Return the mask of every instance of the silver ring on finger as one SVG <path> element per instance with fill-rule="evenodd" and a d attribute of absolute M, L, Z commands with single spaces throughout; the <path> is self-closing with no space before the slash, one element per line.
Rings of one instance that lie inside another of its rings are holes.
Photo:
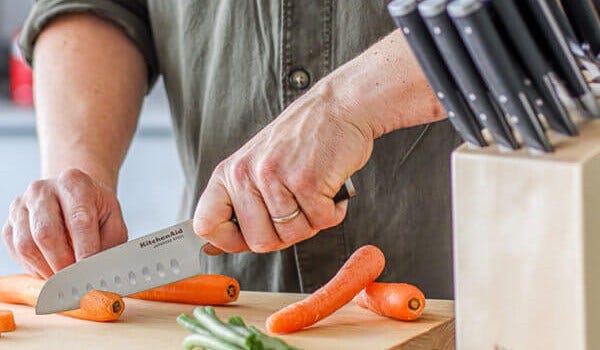
<path fill-rule="evenodd" d="M 271 218 L 274 223 L 278 223 L 281 224 L 286 223 L 292 220 L 297 217 L 300 213 L 300 208 L 295 209 L 293 212 L 287 215 L 279 217 L 271 217 Z"/>

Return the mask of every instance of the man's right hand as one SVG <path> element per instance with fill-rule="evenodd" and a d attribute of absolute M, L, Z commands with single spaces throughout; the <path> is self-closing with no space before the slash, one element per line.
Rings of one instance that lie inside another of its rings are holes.
<path fill-rule="evenodd" d="M 74 262 L 121 243 L 127 241 L 127 231 L 115 193 L 111 189 L 80 170 L 72 169 L 62 172 L 57 178 L 32 182 L 23 195 L 16 198 L 10 206 L 8 219 L 2 229 L 2 236 L 12 258 L 30 272 L 46 278 Z"/>

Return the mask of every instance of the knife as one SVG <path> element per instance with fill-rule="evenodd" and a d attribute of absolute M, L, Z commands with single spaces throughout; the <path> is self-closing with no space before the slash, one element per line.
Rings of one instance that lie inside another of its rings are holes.
<path fill-rule="evenodd" d="M 540 97 L 533 96 L 534 106 L 546 119 L 551 128 L 558 132 L 572 136 L 577 135 L 577 130 L 567 110 L 562 103 L 553 84 L 556 80 L 556 75 L 542 53 L 513 0 L 486 0 L 497 17 L 497 24 L 506 24 L 501 26 L 523 66 L 528 73 L 536 90 L 530 89 L 532 95 L 539 92 Z"/>
<path fill-rule="evenodd" d="M 455 0 L 448 5 L 447 9 L 469 52 L 479 71 L 501 107 L 509 117 L 511 124 L 520 134 L 525 145 L 531 149 L 544 152 L 549 152 L 553 149 L 538 118 L 530 101 L 527 97 L 523 79 L 520 79 L 518 67 L 508 52 L 482 3 L 478 0 Z"/>
<path fill-rule="evenodd" d="M 589 0 L 562 0 L 561 2 L 565 13 L 569 19 L 576 34 L 583 46 L 583 49 L 597 58 L 600 53 L 600 21 L 593 5 Z"/>
<path fill-rule="evenodd" d="M 540 41 L 544 43 L 547 50 L 546 56 L 550 58 L 553 66 L 559 77 L 563 81 L 570 95 L 576 97 L 579 105 L 592 117 L 600 117 L 600 108 L 593 93 L 586 82 L 572 53 L 569 49 L 565 38 L 558 23 L 552 13 L 548 4 L 545 0 L 525 0 L 518 2 L 519 8 L 529 16 L 538 25 L 533 25 L 529 28 L 537 28 L 536 34 Z"/>
<path fill-rule="evenodd" d="M 503 115 L 499 114 L 490 101 L 487 93 L 487 89 L 471 59 L 461 39 L 446 12 L 447 0 L 426 0 L 419 3 L 418 9 L 450 72 L 465 98 L 482 125 L 488 129 L 499 147 L 506 149 L 516 149 L 520 147 Z"/>
<path fill-rule="evenodd" d="M 201 248 L 208 242 L 195 234 L 192 220 L 188 220 L 127 242 L 79 261 L 59 271 L 48 279 L 40 292 L 36 306 L 36 314 L 46 314 L 60 312 L 79 308 L 79 301 L 87 292 L 93 289 L 107 291 L 125 296 L 182 280 L 199 274 Z M 350 177 L 333 199 L 338 202 L 355 196 L 355 190 Z"/>
<path fill-rule="evenodd" d="M 448 118 L 462 138 L 471 145 L 478 147 L 488 146 L 480 131 L 481 127 L 470 109 L 464 101 L 451 77 L 437 48 L 417 10 L 417 0 L 394 0 L 388 4 L 388 10 L 399 28 L 401 28 L 427 79 L 448 114 Z"/>

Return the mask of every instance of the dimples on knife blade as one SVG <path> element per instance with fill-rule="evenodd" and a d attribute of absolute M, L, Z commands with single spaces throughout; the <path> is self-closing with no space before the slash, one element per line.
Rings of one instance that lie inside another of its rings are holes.
<path fill-rule="evenodd" d="M 78 308 L 80 298 L 92 289 L 108 291 L 124 296 L 178 281 L 196 275 L 200 272 L 199 267 L 199 255 L 205 242 L 194 233 L 191 220 L 189 220 L 128 242 L 87 258 L 58 272 L 47 281 L 40 293 L 36 307 L 36 313 L 43 314 L 65 311 Z"/>

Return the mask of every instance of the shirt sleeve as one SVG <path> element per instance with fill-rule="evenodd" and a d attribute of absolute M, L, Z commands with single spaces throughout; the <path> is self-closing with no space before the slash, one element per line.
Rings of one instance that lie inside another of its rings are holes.
<path fill-rule="evenodd" d="M 155 50 L 149 17 L 145 1 L 141 0 L 37 0 L 33 6 L 21 32 L 20 39 L 20 47 L 27 62 L 33 67 L 34 61 L 33 53 L 36 40 L 44 28 L 51 20 L 60 15 L 70 13 L 92 13 L 117 25 L 123 30 L 139 49 L 146 61 L 148 72 L 148 92 L 154 84 L 159 74 L 158 60 Z"/>

